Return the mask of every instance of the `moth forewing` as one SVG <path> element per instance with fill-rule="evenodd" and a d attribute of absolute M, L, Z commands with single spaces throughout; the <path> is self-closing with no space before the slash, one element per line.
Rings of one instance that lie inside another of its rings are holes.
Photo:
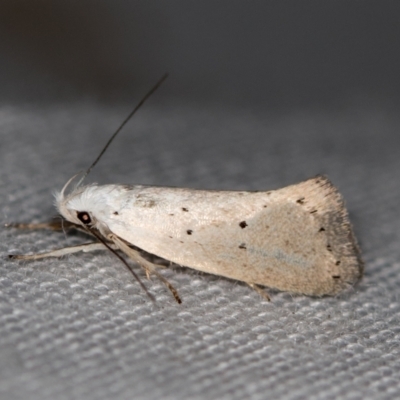
<path fill-rule="evenodd" d="M 355 283 L 362 274 L 363 266 L 358 248 L 341 195 L 326 177 L 319 176 L 304 182 L 274 191 L 264 192 L 224 191 L 210 191 L 175 188 L 116 185 L 87 186 L 73 192 L 66 198 L 59 196 L 58 207 L 61 214 L 72 223 L 86 223 L 80 219 L 84 215 L 103 236 L 113 235 L 145 251 L 180 265 L 249 283 L 307 295 L 333 295 Z"/>

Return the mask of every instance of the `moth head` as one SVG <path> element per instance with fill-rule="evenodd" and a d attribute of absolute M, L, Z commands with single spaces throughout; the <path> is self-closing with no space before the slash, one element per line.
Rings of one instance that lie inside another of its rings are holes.
<path fill-rule="evenodd" d="M 65 195 L 63 191 L 56 194 L 56 206 L 61 215 L 67 220 L 72 223 L 83 226 L 89 228 L 95 227 L 97 222 L 95 216 L 94 216 L 90 206 L 91 206 L 90 202 L 85 193 L 85 187 L 73 190 L 69 195 Z"/>
<path fill-rule="evenodd" d="M 93 225 L 93 218 L 90 212 L 86 210 L 85 201 L 82 202 L 82 195 L 85 191 L 85 187 L 80 187 L 80 181 L 68 191 L 72 183 L 81 173 L 78 173 L 70 178 L 66 183 L 60 192 L 55 192 L 55 205 L 62 216 L 68 221 L 75 224 L 90 227 Z"/>

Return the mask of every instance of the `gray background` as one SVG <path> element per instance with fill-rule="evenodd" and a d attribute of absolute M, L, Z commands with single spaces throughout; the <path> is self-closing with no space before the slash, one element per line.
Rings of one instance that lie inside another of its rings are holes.
<path fill-rule="evenodd" d="M 82 237 L 50 232 L 23 232 L 1 228 L 0 299 L 0 391 L 2 399 L 188 399 L 238 399 L 397 398 L 400 385 L 400 308 L 398 290 L 400 284 L 399 155 L 399 2 L 382 1 L 284 1 L 276 2 L 254 1 L 109 1 L 49 2 L 2 1 L 0 7 L 0 133 L 0 205 L 2 221 L 43 221 L 54 215 L 52 192 L 61 188 L 68 178 L 91 163 L 109 136 L 143 94 L 167 70 L 171 77 L 130 123 L 89 178 L 100 183 L 139 183 L 221 189 L 271 190 L 325 172 L 343 193 L 366 261 L 365 277 L 355 288 L 335 298 L 311 298 L 270 291 L 273 301 L 268 304 L 243 284 L 177 267 L 162 272 L 178 289 L 184 302 L 179 306 L 157 279 L 145 283 L 158 300 L 154 306 L 123 266 L 109 253 L 79 254 L 65 258 L 22 263 L 7 261 L 6 254 L 43 251 L 85 241 Z"/>

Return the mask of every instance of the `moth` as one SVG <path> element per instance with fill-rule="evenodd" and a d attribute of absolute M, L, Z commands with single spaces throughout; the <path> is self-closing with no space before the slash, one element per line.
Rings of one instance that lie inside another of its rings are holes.
<path fill-rule="evenodd" d="M 82 185 L 82 181 L 94 166 L 117 134 L 136 111 L 164 80 L 165 75 L 143 99 L 116 131 L 98 157 L 78 183 L 68 192 L 75 177 L 71 178 L 56 196 L 56 205 L 59 212 L 68 224 L 86 232 L 95 238 L 95 242 L 32 255 L 10 255 L 12 259 L 33 260 L 48 257 L 58 257 L 77 252 L 109 249 L 128 267 L 149 296 L 153 298 L 130 265 L 119 253 L 124 254 L 143 268 L 147 276 L 156 275 L 171 291 L 177 302 L 181 302 L 178 292 L 159 272 L 160 266 L 144 254 L 154 255 L 178 265 L 244 282 L 268 299 L 264 287 L 313 296 L 334 295 L 355 284 L 362 277 L 363 265 L 359 249 L 341 194 L 325 176 L 318 176 L 297 184 L 273 191 L 223 191 L 135 185 Z"/>

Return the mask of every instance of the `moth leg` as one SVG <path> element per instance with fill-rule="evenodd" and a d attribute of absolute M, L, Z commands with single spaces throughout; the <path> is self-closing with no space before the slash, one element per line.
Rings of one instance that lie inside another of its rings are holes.
<path fill-rule="evenodd" d="M 271 299 L 267 293 L 263 288 L 258 285 L 253 283 L 248 283 L 247 281 L 248 286 L 249 286 L 253 289 L 266 300 L 269 301 L 271 301 Z"/>
<path fill-rule="evenodd" d="M 30 230 L 36 230 L 49 229 L 57 231 L 60 231 L 64 229 L 68 229 L 77 225 L 71 223 L 60 218 L 56 218 L 48 222 L 40 223 L 6 223 L 4 227 L 11 228 Z"/>
<path fill-rule="evenodd" d="M 178 292 L 171 283 L 156 270 L 156 269 L 160 267 L 154 264 L 142 257 L 140 253 L 136 250 L 130 247 L 123 241 L 117 237 L 112 235 L 108 238 L 114 242 L 115 246 L 143 268 L 145 271 L 148 278 L 150 274 L 156 275 L 166 286 L 171 292 L 177 302 L 177 303 L 181 304 L 182 302 Z"/>
<path fill-rule="evenodd" d="M 169 261 L 163 259 L 151 254 L 147 254 L 146 256 L 141 255 L 143 257 L 150 261 L 152 264 L 158 268 L 165 268 L 171 265 L 172 263 Z"/>
<path fill-rule="evenodd" d="M 9 258 L 15 260 L 36 260 L 45 258 L 50 257 L 60 257 L 82 251 L 83 252 L 89 252 L 97 250 L 105 250 L 103 243 L 99 243 L 88 243 L 80 245 L 72 246 L 54 250 L 38 254 L 26 255 L 9 255 Z M 111 245 L 112 248 L 117 247 Z"/>

